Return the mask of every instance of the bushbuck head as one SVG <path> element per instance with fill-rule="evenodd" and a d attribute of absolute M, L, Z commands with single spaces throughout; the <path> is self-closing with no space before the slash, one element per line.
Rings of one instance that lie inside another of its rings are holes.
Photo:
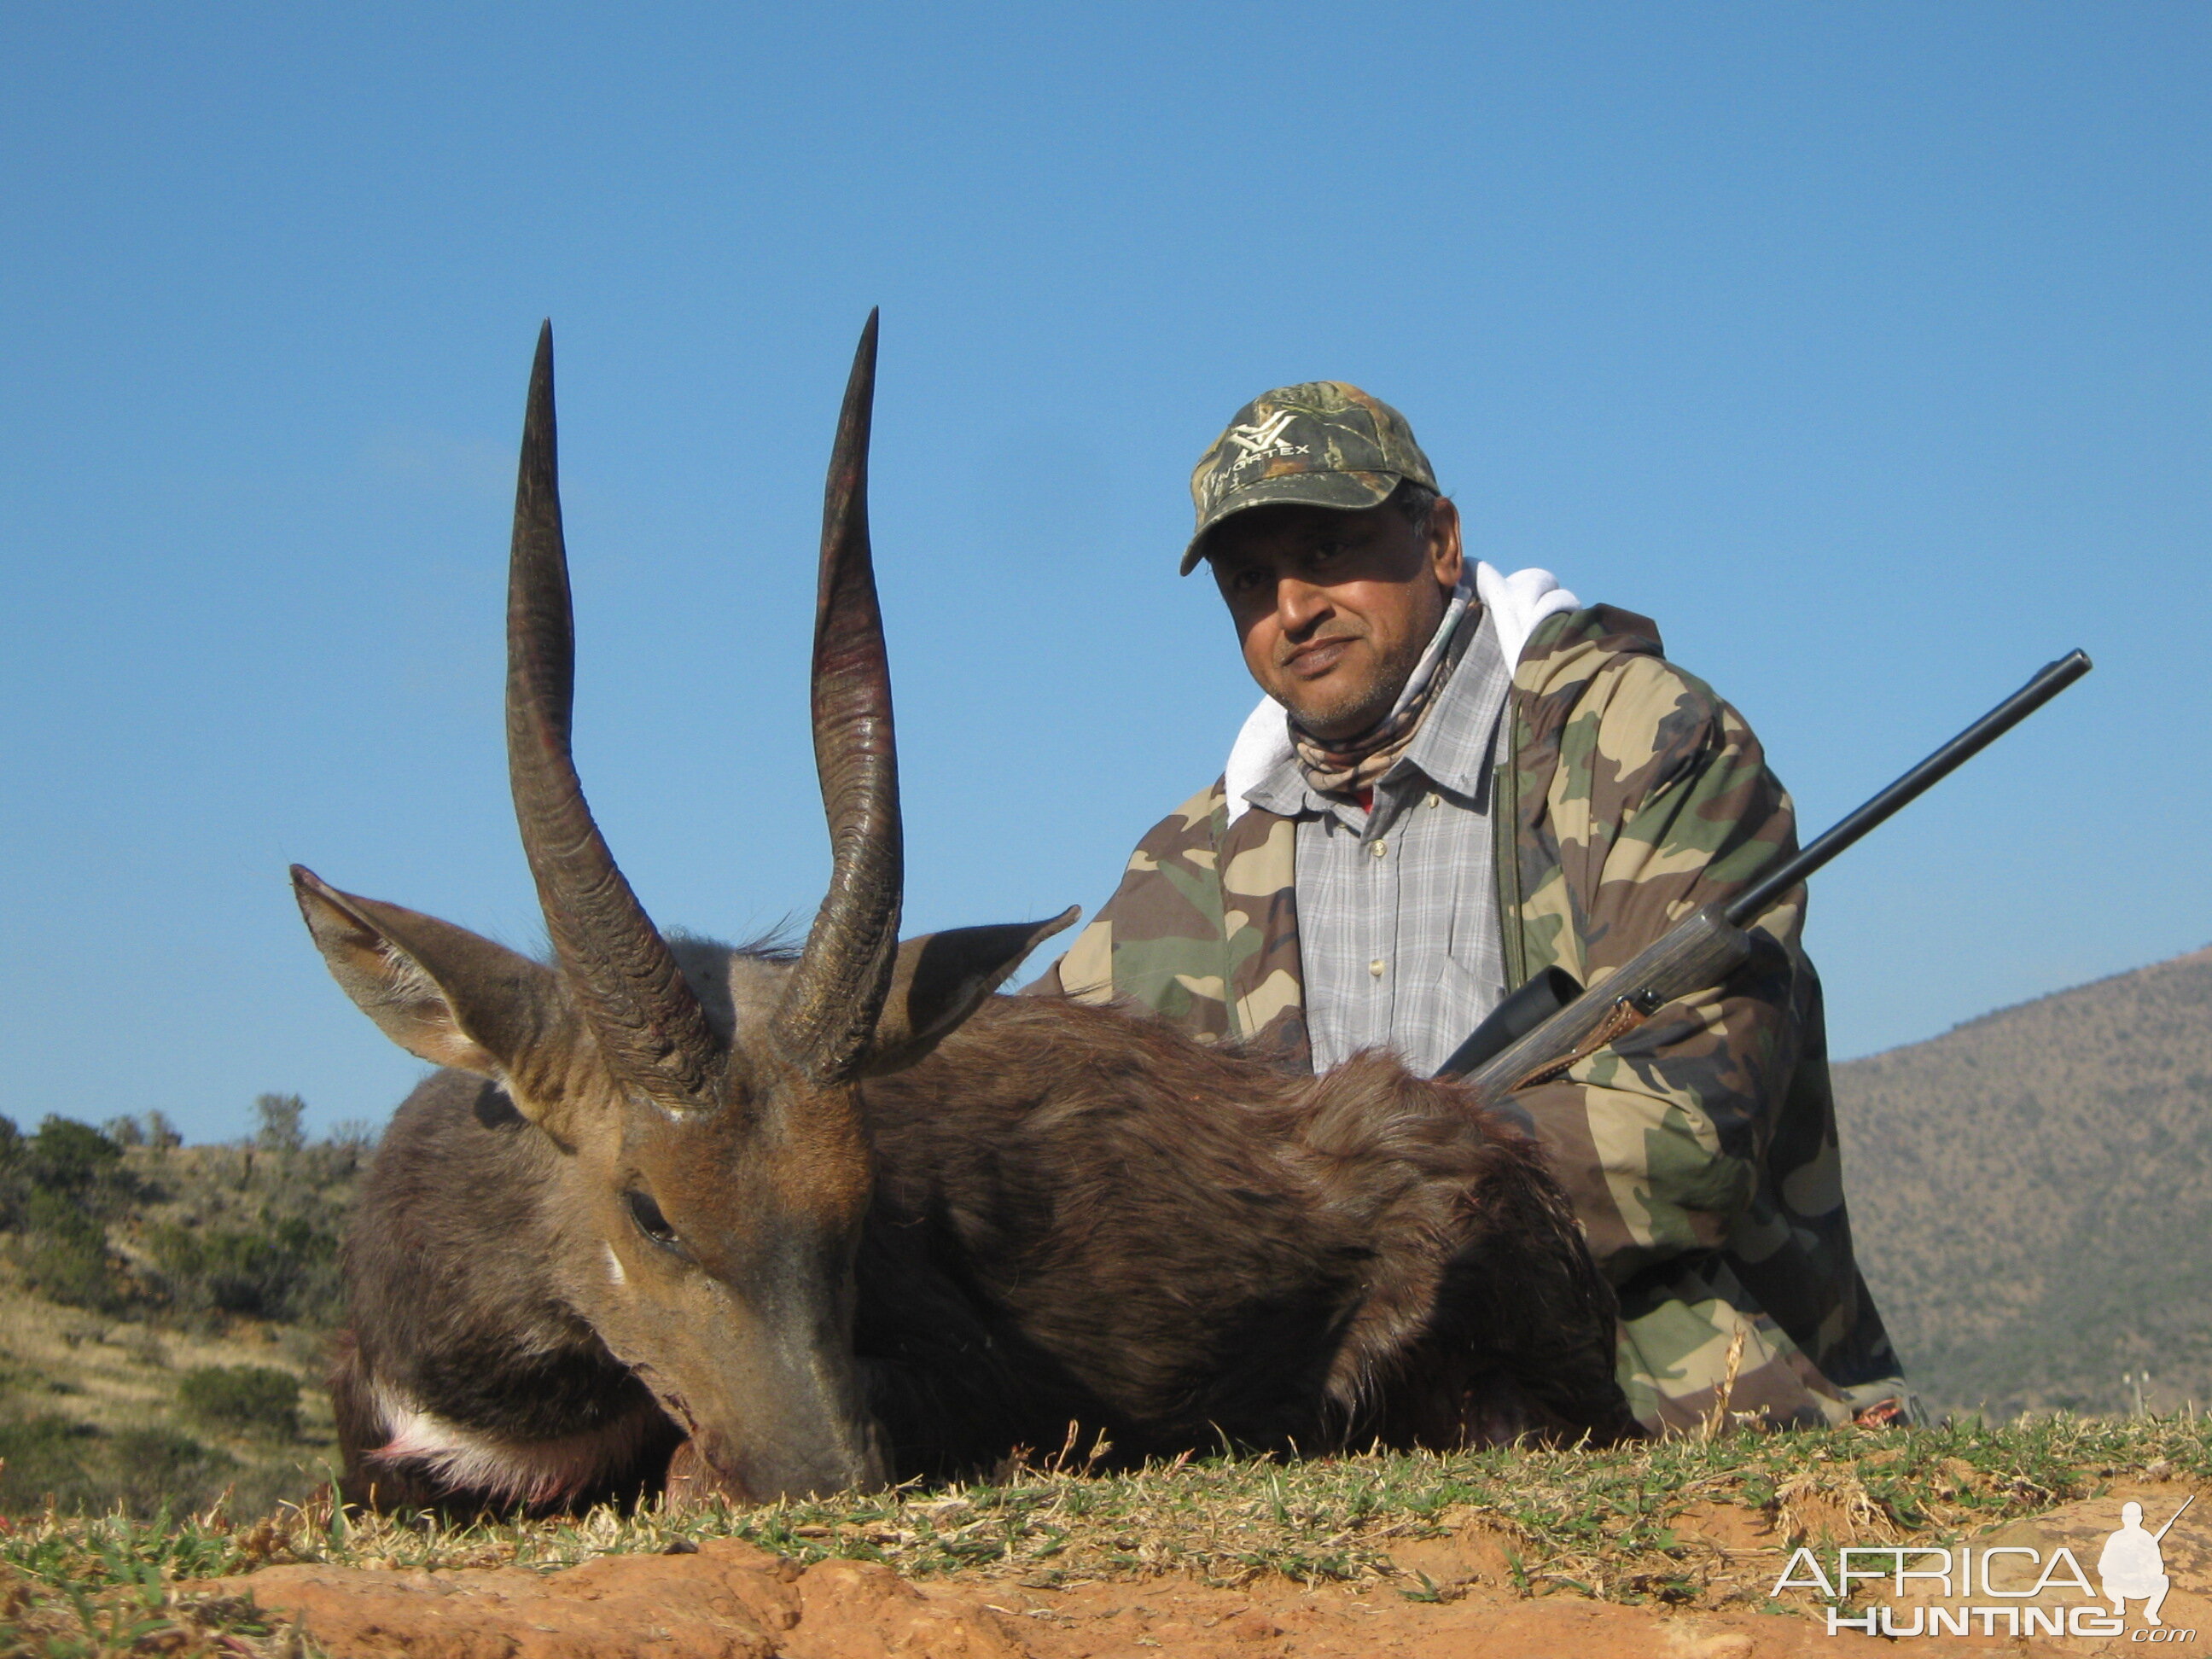
<path fill-rule="evenodd" d="M 389 1036 L 422 1059 L 491 1078 L 562 1155 L 556 1192 L 561 1293 L 684 1428 L 709 1479 L 752 1501 L 879 1483 L 887 1473 L 852 1357 L 853 1258 L 874 1180 L 858 1083 L 914 1062 L 975 1010 L 1036 942 L 1074 920 L 957 930 L 899 943 L 902 845 L 890 699 L 866 525 L 866 471 L 877 331 L 872 314 L 861 338 L 842 411 L 826 492 L 813 661 L 812 719 L 818 771 L 835 852 L 830 889 L 797 957 L 670 946 L 639 904 L 588 811 L 569 751 L 574 635 L 558 493 L 550 328 L 541 331 L 529 392 L 512 545 L 506 707 L 512 793 L 553 949 L 549 966 L 428 915 L 336 890 L 295 866 L 295 890 L 310 930 L 338 982 Z"/>

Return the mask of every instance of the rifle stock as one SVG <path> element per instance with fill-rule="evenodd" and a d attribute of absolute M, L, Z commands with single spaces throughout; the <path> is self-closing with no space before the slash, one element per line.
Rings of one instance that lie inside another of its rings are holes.
<path fill-rule="evenodd" d="M 1749 934 L 1728 922 L 1719 905 L 1708 905 L 1688 916 L 1618 969 L 1580 994 L 1534 1028 L 1476 1065 L 1467 1075 L 1476 1086 L 1493 1095 L 1546 1079 L 1638 1026 L 1664 1005 L 1722 982 L 1751 954 Z"/>
<path fill-rule="evenodd" d="M 1720 985 L 1751 953 L 1747 928 L 1791 890 L 1872 829 L 2088 672 L 2093 664 L 2079 649 L 2039 671 L 2027 684 L 1802 850 L 1781 859 L 1735 898 L 1696 910 L 1626 963 L 1586 990 L 1560 969 L 1549 969 L 1510 994 L 1436 1073 L 1437 1078 L 1463 1078 L 1495 1096 L 1550 1078 L 1640 1025 L 1665 1004 Z"/>

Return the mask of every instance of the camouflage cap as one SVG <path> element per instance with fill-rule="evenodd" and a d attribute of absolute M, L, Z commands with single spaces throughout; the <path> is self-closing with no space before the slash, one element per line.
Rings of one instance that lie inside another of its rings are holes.
<path fill-rule="evenodd" d="M 1351 511 L 1381 505 L 1403 480 L 1437 489 L 1433 471 L 1402 415 L 1349 384 L 1316 381 L 1272 390 L 1246 405 L 1201 459 L 1190 477 L 1197 523 L 1180 568 L 1187 575 L 1201 559 L 1204 538 L 1220 521 L 1249 507 L 1278 503 L 1300 503 Z"/>

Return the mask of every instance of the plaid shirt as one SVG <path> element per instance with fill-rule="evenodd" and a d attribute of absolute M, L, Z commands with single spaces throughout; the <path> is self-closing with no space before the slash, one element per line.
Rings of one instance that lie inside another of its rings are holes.
<path fill-rule="evenodd" d="M 1296 821 L 1295 886 L 1313 1068 L 1324 1073 L 1363 1048 L 1389 1047 L 1417 1073 L 1432 1073 L 1504 996 L 1505 980 L 1493 861 L 1491 791 L 1493 746 L 1512 675 L 1488 614 L 1405 751 L 1374 787 L 1372 811 L 1311 789 L 1294 757 L 1280 763 L 1245 798 L 1256 806 Z"/>

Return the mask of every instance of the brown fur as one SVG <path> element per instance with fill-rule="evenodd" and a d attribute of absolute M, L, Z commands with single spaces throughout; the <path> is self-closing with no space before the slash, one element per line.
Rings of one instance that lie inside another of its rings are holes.
<path fill-rule="evenodd" d="M 878 1392 L 901 1462 L 924 1468 L 983 1461 L 1010 1441 L 1058 1443 L 1072 1419 L 1105 1431 L 1132 1456 L 1221 1443 L 1310 1449 L 1368 1441 L 1447 1447 L 1538 1435 L 1609 1440 L 1635 1431 L 1613 1379 L 1613 1301 L 1584 1254 L 1570 1211 L 1531 1145 L 1460 1086 L 1420 1080 L 1378 1052 L 1314 1079 L 1200 1045 L 1157 1022 L 1054 1000 L 996 999 L 921 1065 L 865 1091 L 879 1176 L 860 1267 L 860 1352 L 936 1403 L 921 1411 Z"/>
<path fill-rule="evenodd" d="M 876 1185 L 860 1243 L 851 1340 L 890 1472 L 900 1477 L 988 1469 L 1017 1449 L 1110 1443 L 1112 1462 L 1229 1446 L 1306 1451 L 1367 1443 L 1445 1448 L 1538 1437 L 1603 1443 L 1637 1432 L 1613 1378 L 1613 1304 L 1534 1148 L 1462 1086 L 1414 1079 L 1387 1054 L 1365 1054 L 1319 1079 L 1199 1044 L 1152 1020 L 1050 999 L 992 998 L 931 1056 L 861 1091 Z M 592 1262 L 567 1191 L 575 1165 L 486 1082 L 447 1072 L 429 1080 L 398 1116 L 373 1172 L 346 1258 L 359 1340 L 336 1380 L 349 1498 L 468 1510 L 511 1492 L 450 1488 L 377 1454 L 392 1433 L 372 1398 L 379 1382 L 466 1433 L 513 1445 L 592 1433 L 650 1405 L 575 1306 L 576 1261 Z M 552 1504 L 649 1491 L 665 1467 L 672 1431 L 631 1455 L 612 1437 L 608 1467 Z M 717 978 L 746 980 L 770 965 L 739 956 Z"/>

